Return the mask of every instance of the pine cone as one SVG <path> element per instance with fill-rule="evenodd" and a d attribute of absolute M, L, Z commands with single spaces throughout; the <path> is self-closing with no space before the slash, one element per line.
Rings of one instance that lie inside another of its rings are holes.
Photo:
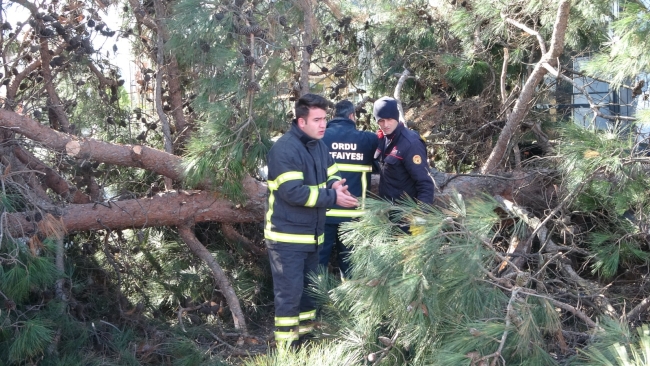
<path fill-rule="evenodd" d="M 245 56 L 251 56 L 251 50 L 248 48 L 243 48 L 239 51 Z"/>
<path fill-rule="evenodd" d="M 248 26 L 242 27 L 239 29 L 239 33 L 242 34 L 246 35 L 253 34 L 257 35 L 261 33 L 262 32 L 262 28 L 258 25 L 254 25 L 252 26 Z"/>
<path fill-rule="evenodd" d="M 284 27 L 288 26 L 287 25 L 287 20 L 285 16 L 283 15 L 281 15 L 278 19 L 279 24 L 283 26 Z"/>
<path fill-rule="evenodd" d="M 643 89 L 645 81 L 642 79 L 640 80 L 639 80 L 635 86 L 632 91 L 632 98 L 635 98 L 643 93 L 642 89 Z"/>
<path fill-rule="evenodd" d="M 256 62 L 255 58 L 252 56 L 245 56 L 244 59 L 246 65 L 249 66 L 254 65 Z"/>
<path fill-rule="evenodd" d="M 306 48 L 307 53 L 311 55 L 312 53 L 313 55 L 314 47 L 311 45 L 307 45 Z"/>
<path fill-rule="evenodd" d="M 199 46 L 202 51 L 206 53 L 209 52 L 210 48 L 210 46 L 206 41 L 202 40 L 199 41 Z"/>
<path fill-rule="evenodd" d="M 521 287 L 525 287 L 528 283 L 530 279 L 530 272 L 525 271 L 523 272 L 519 272 L 516 277 L 515 282 L 517 286 Z"/>
<path fill-rule="evenodd" d="M 321 40 L 317 38 L 316 38 L 314 39 L 313 39 L 311 43 L 313 48 L 315 49 L 316 48 L 321 44 Z"/>
<path fill-rule="evenodd" d="M 256 92 L 261 90 L 261 89 L 260 85 L 256 82 L 254 81 L 252 81 L 248 83 L 247 88 L 248 90 Z"/>

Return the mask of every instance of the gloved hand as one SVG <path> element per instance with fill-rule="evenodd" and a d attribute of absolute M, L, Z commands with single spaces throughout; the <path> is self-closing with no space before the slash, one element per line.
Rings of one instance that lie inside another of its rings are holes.
<path fill-rule="evenodd" d="M 426 221 L 422 218 L 418 217 L 414 217 L 409 228 L 410 233 L 412 236 L 416 236 L 422 234 L 425 230 Z"/>

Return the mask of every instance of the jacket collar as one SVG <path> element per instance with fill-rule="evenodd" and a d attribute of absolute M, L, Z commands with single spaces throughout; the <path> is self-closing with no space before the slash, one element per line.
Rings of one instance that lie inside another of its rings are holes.
<path fill-rule="evenodd" d="M 405 127 L 404 123 L 399 122 L 395 130 L 392 134 L 384 136 L 389 140 L 392 141 L 396 141 L 401 135 Z"/>
<path fill-rule="evenodd" d="M 327 125 L 327 129 L 335 125 L 345 126 L 350 127 L 350 126 L 356 129 L 356 123 L 353 121 L 347 118 L 338 117 L 329 121 Z"/>
<path fill-rule="evenodd" d="M 312 138 L 308 136 L 301 130 L 300 129 L 294 121 L 292 124 L 291 128 L 290 133 L 296 136 L 305 146 L 312 145 L 318 140 Z"/>

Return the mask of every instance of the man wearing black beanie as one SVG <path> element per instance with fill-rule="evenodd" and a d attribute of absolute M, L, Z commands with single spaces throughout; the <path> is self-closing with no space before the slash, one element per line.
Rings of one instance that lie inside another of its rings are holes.
<path fill-rule="evenodd" d="M 426 147 L 424 142 L 420 137 L 418 133 L 407 128 L 404 124 L 399 122 L 399 113 L 397 100 L 389 97 L 383 97 L 374 102 L 373 114 L 380 127 L 378 134 L 379 140 L 379 145 L 375 154 L 380 166 L 380 172 L 379 193 L 380 197 L 393 201 L 402 198 L 405 193 L 412 198 L 428 204 L 433 204 L 434 194 L 434 186 L 427 160 Z"/>

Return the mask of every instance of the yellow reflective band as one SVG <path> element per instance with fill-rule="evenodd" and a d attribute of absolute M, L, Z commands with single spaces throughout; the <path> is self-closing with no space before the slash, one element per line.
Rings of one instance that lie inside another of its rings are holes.
<path fill-rule="evenodd" d="M 300 244 L 316 244 L 317 242 L 313 235 L 307 234 L 294 234 L 274 232 L 265 228 L 265 238 L 271 240 L 282 242 Z"/>
<path fill-rule="evenodd" d="M 326 188 L 326 184 L 328 183 L 325 182 L 320 184 L 319 183 L 318 188 Z"/>
<path fill-rule="evenodd" d="M 319 245 L 323 243 L 324 241 L 324 234 L 321 234 L 318 238 L 317 242 L 318 244 Z"/>
<path fill-rule="evenodd" d="M 361 208 L 362 210 L 365 209 L 365 203 L 367 187 L 367 180 L 366 178 L 367 172 L 363 172 L 362 175 L 362 193 Z"/>
<path fill-rule="evenodd" d="M 303 180 L 304 176 L 302 172 L 296 171 L 289 171 L 279 175 L 276 179 L 271 181 L 267 181 L 268 186 L 271 191 L 278 189 L 280 185 L 288 181 L 293 180 Z"/>
<path fill-rule="evenodd" d="M 280 327 L 284 327 L 295 326 L 299 325 L 299 317 L 275 317 L 275 326 Z"/>
<path fill-rule="evenodd" d="M 299 313 L 299 320 L 302 321 L 308 320 L 312 320 L 316 318 L 316 310 L 311 310 L 311 311 Z"/>
<path fill-rule="evenodd" d="M 333 175 L 329 177 L 328 180 L 328 181 L 333 180 L 341 180 L 342 178 L 342 177 L 335 175 Z"/>
<path fill-rule="evenodd" d="M 272 226 L 271 221 L 272 216 L 274 211 L 274 203 L 275 199 L 273 190 L 271 190 L 269 195 L 268 202 L 268 210 L 266 216 L 266 225 L 265 229 L 270 230 Z"/>
<path fill-rule="evenodd" d="M 302 326 L 300 327 L 299 328 L 299 334 L 302 335 L 312 332 L 314 328 L 313 326 Z"/>
<path fill-rule="evenodd" d="M 339 171 L 346 172 L 372 172 L 372 165 L 349 164 L 345 164 L 337 163 L 339 170 Z"/>
<path fill-rule="evenodd" d="M 276 331 L 275 333 L 274 331 L 275 340 L 278 341 L 291 341 L 298 340 L 299 338 L 299 333 L 293 332 L 282 332 Z"/>
<path fill-rule="evenodd" d="M 334 174 L 340 170 L 335 162 L 334 164 L 329 167 L 328 166 L 327 175 L 330 176 Z"/>
<path fill-rule="evenodd" d="M 367 213 L 367 211 L 363 210 L 356 209 L 352 210 L 338 209 L 328 209 L 326 213 L 326 216 L 331 217 L 360 217 Z"/>
<path fill-rule="evenodd" d="M 308 186 L 310 190 L 310 194 L 306 203 L 305 204 L 306 207 L 314 207 L 316 203 L 319 196 L 319 188 L 316 186 Z"/>

